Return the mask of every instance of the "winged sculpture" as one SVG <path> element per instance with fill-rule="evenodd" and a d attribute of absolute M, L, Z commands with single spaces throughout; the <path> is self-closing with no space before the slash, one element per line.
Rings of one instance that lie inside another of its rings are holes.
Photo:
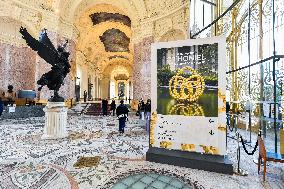
<path fill-rule="evenodd" d="M 69 57 L 70 53 L 65 50 L 68 43 L 67 39 L 63 45 L 59 45 L 56 49 L 48 37 L 46 31 L 46 29 L 42 30 L 42 31 L 38 40 L 32 37 L 28 32 L 26 28 L 20 27 L 20 33 L 22 34 L 22 38 L 26 41 L 27 45 L 33 50 L 36 51 L 39 56 L 52 66 L 50 71 L 42 75 L 40 79 L 36 82 L 40 86 L 38 89 L 39 91 L 45 86 L 54 91 L 54 95 L 48 101 L 55 102 L 64 102 L 64 98 L 59 96 L 58 92 L 61 86 L 63 85 L 64 79 L 70 71 Z"/>

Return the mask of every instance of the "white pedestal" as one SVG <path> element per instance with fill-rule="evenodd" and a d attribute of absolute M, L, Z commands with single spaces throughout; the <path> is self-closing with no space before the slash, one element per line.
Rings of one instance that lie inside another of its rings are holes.
<path fill-rule="evenodd" d="M 68 108 L 66 107 L 65 106 L 64 102 L 48 102 L 47 106 L 44 108 L 45 116 L 45 122 L 44 133 L 42 137 L 42 139 L 53 139 L 64 138 L 68 136 L 67 129 L 66 131 L 67 119 L 67 112 Z"/>

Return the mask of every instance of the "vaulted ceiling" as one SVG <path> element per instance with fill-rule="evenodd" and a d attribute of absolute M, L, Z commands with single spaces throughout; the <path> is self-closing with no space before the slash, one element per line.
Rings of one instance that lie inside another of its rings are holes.
<path fill-rule="evenodd" d="M 76 62 L 83 62 L 98 70 L 102 73 L 104 73 L 106 68 L 110 70 L 109 65 L 122 65 L 132 67 L 133 61 L 133 30 L 136 34 L 145 31 L 135 30 L 135 28 L 140 28 L 142 23 L 146 23 L 152 20 L 174 12 L 180 7 L 188 2 L 188 0 L 120 0 L 75 0 L 77 1 L 69 0 L 37 0 L 22 0 L 22 3 L 33 4 L 37 7 L 56 13 L 63 23 L 74 26 L 78 37 L 76 40 L 76 45 L 77 55 L 79 60 Z M 20 0 L 12 0 L 16 2 Z"/>
<path fill-rule="evenodd" d="M 127 67 L 133 65 L 133 47 L 131 41 L 132 36 L 132 32 L 131 27 L 132 21 L 129 16 L 120 9 L 112 5 L 108 4 L 97 4 L 97 5 L 88 9 L 76 20 L 75 25 L 78 30 L 79 34 L 77 45 L 77 49 L 80 54 L 82 54 L 78 56 L 81 57 L 81 61 L 86 62 L 90 64 L 102 74 L 106 75 L 112 73 L 112 69 L 115 69 L 115 66 L 122 66 Z"/>

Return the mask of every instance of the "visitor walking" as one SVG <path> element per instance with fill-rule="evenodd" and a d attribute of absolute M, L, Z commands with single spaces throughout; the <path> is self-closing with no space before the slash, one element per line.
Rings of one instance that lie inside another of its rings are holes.
<path fill-rule="evenodd" d="M 151 112 L 151 101 L 152 100 L 148 99 L 146 105 L 145 106 L 145 110 L 146 124 L 146 131 L 149 131 L 150 127 Z"/>
<path fill-rule="evenodd" d="M 110 103 L 111 109 L 112 113 L 113 111 L 113 116 L 115 116 L 116 105 L 115 100 L 112 100 L 111 105 Z"/>
<path fill-rule="evenodd" d="M 117 116 L 119 120 L 119 131 L 120 133 L 124 133 L 125 123 L 128 118 L 128 112 L 129 112 L 128 108 L 124 105 L 124 101 L 122 100 L 121 99 L 120 104 L 117 108 L 116 111 Z"/>

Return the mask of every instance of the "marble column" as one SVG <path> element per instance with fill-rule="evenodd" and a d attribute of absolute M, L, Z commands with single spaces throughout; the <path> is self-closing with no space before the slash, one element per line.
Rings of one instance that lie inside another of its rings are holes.
<path fill-rule="evenodd" d="M 42 139 L 55 139 L 64 138 L 68 136 L 67 129 L 66 130 L 67 122 L 67 110 L 69 110 L 65 106 L 64 102 L 48 102 L 47 106 L 44 108 L 45 114 L 45 120 L 44 135 L 43 133 Z"/>

